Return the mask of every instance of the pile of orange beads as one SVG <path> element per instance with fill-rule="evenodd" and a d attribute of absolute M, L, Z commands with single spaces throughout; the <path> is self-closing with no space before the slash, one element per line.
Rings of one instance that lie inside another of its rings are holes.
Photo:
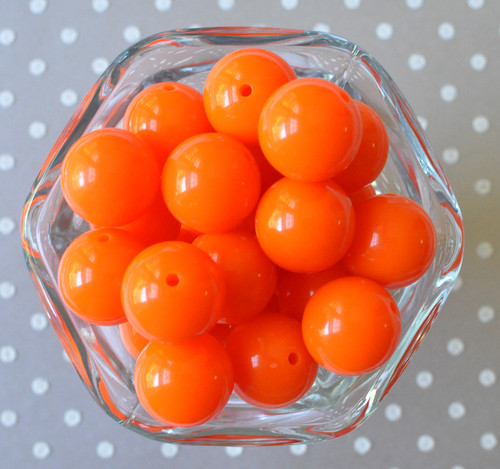
<path fill-rule="evenodd" d="M 58 276 L 60 294 L 74 314 L 93 324 L 118 327 L 124 346 L 135 359 L 134 383 L 139 401 L 149 414 L 169 426 L 196 426 L 216 417 L 234 392 L 251 405 L 269 409 L 287 406 L 302 398 L 313 384 L 319 365 L 340 375 L 359 375 L 374 371 L 388 360 L 398 344 L 401 331 L 400 312 L 388 289 L 402 288 L 418 280 L 435 258 L 436 236 L 432 221 L 420 205 L 402 195 L 376 194 L 371 184 L 385 167 L 390 144 L 384 123 L 368 105 L 355 100 L 338 85 L 321 78 L 297 78 L 291 66 L 279 56 L 264 49 L 245 48 L 227 54 L 213 66 L 205 81 L 203 93 L 178 82 L 159 83 L 145 88 L 132 99 L 124 115 L 122 128 L 102 128 L 83 135 L 68 152 L 62 166 L 61 181 L 65 199 L 73 211 L 93 227 L 73 241 L 62 256 Z"/>

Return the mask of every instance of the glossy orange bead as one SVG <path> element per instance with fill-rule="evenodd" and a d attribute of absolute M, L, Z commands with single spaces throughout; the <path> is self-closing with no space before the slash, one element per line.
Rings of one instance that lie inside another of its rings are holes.
<path fill-rule="evenodd" d="M 233 389 L 234 382 L 231 362 L 225 349 L 217 340 L 208 334 L 173 343 L 151 342 L 143 351 L 137 360 L 134 373 L 134 383 L 139 401 L 148 413 L 164 424 L 176 427 L 189 427 L 203 424 L 218 415 L 228 401 Z"/>
<path fill-rule="evenodd" d="M 270 186 L 283 177 L 283 175 L 276 170 L 269 162 L 261 150 L 260 146 L 248 146 L 249 149 L 254 157 L 257 164 L 259 168 L 261 177 L 261 191 L 263 192 L 269 188 Z"/>
<path fill-rule="evenodd" d="M 364 187 L 353 192 L 349 192 L 348 195 L 352 202 L 353 206 L 360 202 L 361 202 L 376 195 L 376 192 L 374 188 L 370 183 L 369 185 L 365 186 Z"/>
<path fill-rule="evenodd" d="M 205 252 L 190 244 L 178 241 L 168 241 L 150 246 L 137 255 L 130 264 L 125 273 L 122 285 L 122 302 L 128 321 L 140 334 L 150 340 L 174 341 L 201 334 L 210 330 L 221 316 L 224 299 L 225 288 L 223 276 L 219 268 Z"/>
<path fill-rule="evenodd" d="M 255 236 L 251 234 L 239 231 L 226 232 L 228 233 L 201 235 L 192 243 L 207 253 L 222 270 L 226 287 L 226 293 L 223 311 L 220 321 L 229 324 L 238 324 L 262 312 L 270 300 L 275 290 L 277 281 L 277 268 L 264 253 L 260 247 Z"/>
<path fill-rule="evenodd" d="M 398 195 L 385 194 L 372 197 L 355 205 L 356 221 L 356 228 L 354 238 L 345 258 L 346 265 L 352 274 L 370 278 L 391 289 L 404 287 L 414 282 L 425 273 L 433 261 L 437 242 L 436 233 L 431 219 L 422 207 L 414 201 L 406 197 Z"/>
<path fill-rule="evenodd" d="M 132 260 L 143 248 L 143 244 L 131 235 L 120 230 L 112 228 L 101 228 L 84 233 L 76 238 L 68 247 L 61 258 L 58 270 L 58 283 L 61 295 L 68 306 L 77 316 L 91 323 L 103 325 L 113 325 L 126 321 L 120 298 L 121 284 L 123 276 L 128 265 Z"/>
<path fill-rule="evenodd" d="M 323 285 L 334 279 L 349 275 L 349 272 L 341 260 L 331 267 L 325 270 L 319 272 L 302 274 L 285 271 L 281 271 L 279 276 L 277 290 L 277 295 L 280 312 L 301 321 L 307 303 L 314 293 Z"/>
<path fill-rule="evenodd" d="M 71 209 L 84 219 L 98 226 L 118 226 L 132 222 L 142 215 L 155 198 L 160 188 L 160 171 L 154 153 L 146 143 L 135 135 L 125 130 L 113 128 L 103 128 L 84 135 L 70 148 L 63 162 L 61 170 L 61 182 L 64 196 Z"/>
<path fill-rule="evenodd" d="M 270 187 L 262 197 L 259 203 L 256 214 L 256 232 L 259 243 L 266 254 L 274 263 L 286 270 L 299 273 L 316 272 L 329 268 L 341 259 L 349 247 L 354 231 L 355 220 L 351 201 L 340 187 L 332 182 L 307 183 L 286 178 L 283 178 Z"/>
<path fill-rule="evenodd" d="M 128 321 L 119 325 L 119 332 L 122 342 L 126 349 L 133 358 L 137 359 L 137 358 L 145 347 L 149 344 L 150 341 L 141 335 L 132 327 Z"/>
<path fill-rule="evenodd" d="M 397 305 L 389 293 L 377 283 L 361 277 L 344 277 L 332 281 L 317 290 L 307 304 L 302 321 L 302 330 L 305 344 L 312 357 L 323 367 L 335 373 L 343 375 L 359 375 L 371 372 L 383 365 L 390 358 L 397 346 L 401 332 L 401 320 Z"/>
<path fill-rule="evenodd" d="M 209 120 L 217 131 L 231 135 L 248 144 L 258 144 L 258 120 L 265 102 L 274 91 L 282 85 L 296 77 L 294 71 L 286 61 L 276 54 L 267 50 L 255 48 L 243 48 L 229 53 L 218 61 L 208 74 L 205 84 L 203 97 L 206 111 Z"/>
<path fill-rule="evenodd" d="M 343 89 L 327 80 L 319 78 L 301 78 L 287 83 L 274 92 L 265 104 L 259 122 L 259 140 L 263 153 L 274 168 L 287 177 L 309 182 L 315 182 L 327 180 L 337 175 L 351 163 L 360 145 L 362 133 L 361 119 L 354 101 Z"/>
<path fill-rule="evenodd" d="M 164 198 L 171 213 L 182 223 L 194 230 L 205 233 L 223 232 L 232 229 L 242 222 L 252 211 L 257 203 L 260 193 L 260 176 L 258 167 L 252 154 L 242 143 L 227 135 L 216 133 L 206 133 L 189 138 L 175 148 L 167 160 L 163 170 L 162 189 Z"/>
<path fill-rule="evenodd" d="M 209 132 L 213 130 L 205 114 L 202 93 L 185 84 L 176 82 L 163 82 L 149 86 L 136 95 L 127 108 L 123 120 L 123 128 L 137 134 L 149 144 L 154 151 L 161 168 L 172 150 L 185 139 L 200 133 Z"/>
<path fill-rule="evenodd" d="M 388 135 L 383 121 L 374 110 L 367 105 L 358 101 L 354 101 L 357 107 L 362 121 L 362 134 L 360 146 L 354 157 L 353 161 L 340 173 L 333 179 L 348 193 L 353 192 L 360 189 L 374 181 L 379 176 L 385 165 L 388 157 L 389 145 Z"/>
<path fill-rule="evenodd" d="M 317 366 L 307 350 L 303 342 L 300 323 L 291 317 L 277 313 L 262 313 L 251 320 L 234 327 L 228 338 L 226 347 L 233 365 L 235 380 L 235 390 L 239 397 L 253 405 L 264 408 L 280 408 L 291 404 L 303 397 L 313 384 L 317 373 Z"/>

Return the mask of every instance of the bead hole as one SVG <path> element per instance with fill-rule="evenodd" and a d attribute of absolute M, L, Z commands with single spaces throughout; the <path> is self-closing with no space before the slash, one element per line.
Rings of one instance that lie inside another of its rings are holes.
<path fill-rule="evenodd" d="M 171 286 L 175 286 L 179 284 L 180 279 L 178 275 L 174 273 L 172 273 L 167 275 L 166 280 L 167 285 Z"/>
<path fill-rule="evenodd" d="M 101 234 L 103 235 L 99 235 L 97 239 L 99 243 L 100 241 L 101 243 L 109 241 L 110 237 L 108 234 Z"/>
<path fill-rule="evenodd" d="M 171 84 L 166 84 L 163 86 L 163 90 L 167 91 L 171 91 L 175 90 L 175 86 Z"/>
<path fill-rule="evenodd" d="M 241 96 L 246 97 L 250 96 L 253 90 L 252 89 L 251 85 L 247 84 L 242 84 L 239 89 L 239 92 Z"/>
<path fill-rule="evenodd" d="M 296 365 L 299 361 L 299 357 L 297 353 L 296 353 L 293 352 L 288 355 L 288 362 L 292 365 Z"/>

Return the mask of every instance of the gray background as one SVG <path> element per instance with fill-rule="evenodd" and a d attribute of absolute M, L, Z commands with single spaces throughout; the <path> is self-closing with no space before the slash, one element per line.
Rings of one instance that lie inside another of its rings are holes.
<path fill-rule="evenodd" d="M 500 2 L 489 0 L 232 0 L 173 1 L 157 0 L 0 0 L 0 467 L 9 468 L 177 467 L 181 468 L 250 467 L 341 469 L 352 468 L 399 469 L 426 468 L 449 469 L 492 469 L 500 467 L 499 342 L 500 323 L 498 282 L 500 155 Z M 161 445 L 119 427 L 98 408 L 75 374 L 45 316 L 24 265 L 18 232 L 21 207 L 38 170 L 62 129 L 107 62 L 137 39 L 155 32 L 197 25 L 259 25 L 328 30 L 356 42 L 375 56 L 399 84 L 420 119 L 460 201 L 465 220 L 466 240 L 465 261 L 457 286 L 412 363 L 375 414 L 362 427 L 340 439 L 308 446 L 232 449 Z"/>

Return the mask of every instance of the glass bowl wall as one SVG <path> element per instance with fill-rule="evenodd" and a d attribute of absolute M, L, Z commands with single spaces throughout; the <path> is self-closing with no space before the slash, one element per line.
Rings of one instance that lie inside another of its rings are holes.
<path fill-rule="evenodd" d="M 369 417 L 404 370 L 436 317 L 453 286 L 461 266 L 463 251 L 463 226 L 459 208 L 451 188 L 414 114 L 395 83 L 376 60 L 353 43 L 330 34 L 308 31 L 255 28 L 211 28 L 165 32 L 152 36 L 127 49 L 115 59 L 87 95 L 53 147 L 30 191 L 22 215 L 22 238 L 26 262 L 43 304 L 60 340 L 85 386 L 104 411 L 122 425 L 155 440 L 189 444 L 234 445 L 273 445 L 316 441 L 340 436 L 352 430 Z M 321 77 L 340 85 L 353 97 L 371 106 L 384 121 L 391 141 L 388 163 L 373 185 L 377 193 L 398 193 L 417 201 L 430 215 L 436 228 L 438 241 L 435 259 L 427 273 L 415 283 L 405 288 L 391 291 L 402 313 L 402 336 L 396 351 L 384 366 L 371 374 L 357 377 L 343 377 L 321 369 L 311 390 L 300 401 L 284 409 L 264 410 L 249 406 L 234 395 L 221 414 L 214 420 L 195 428 L 172 428 L 161 424 L 149 416 L 138 402 L 133 385 L 133 360 L 122 345 L 117 328 L 91 325 L 74 316 L 63 303 L 56 283 L 58 265 L 63 252 L 74 238 L 89 229 L 88 224 L 73 213 L 63 199 L 59 178 L 62 161 L 71 145 L 84 133 L 102 127 L 119 127 L 127 105 L 138 92 L 152 84 L 164 81 L 179 81 L 202 91 L 205 78 L 216 61 L 232 50 L 249 46 L 266 48 L 282 56 L 294 69 L 299 77 Z"/>

